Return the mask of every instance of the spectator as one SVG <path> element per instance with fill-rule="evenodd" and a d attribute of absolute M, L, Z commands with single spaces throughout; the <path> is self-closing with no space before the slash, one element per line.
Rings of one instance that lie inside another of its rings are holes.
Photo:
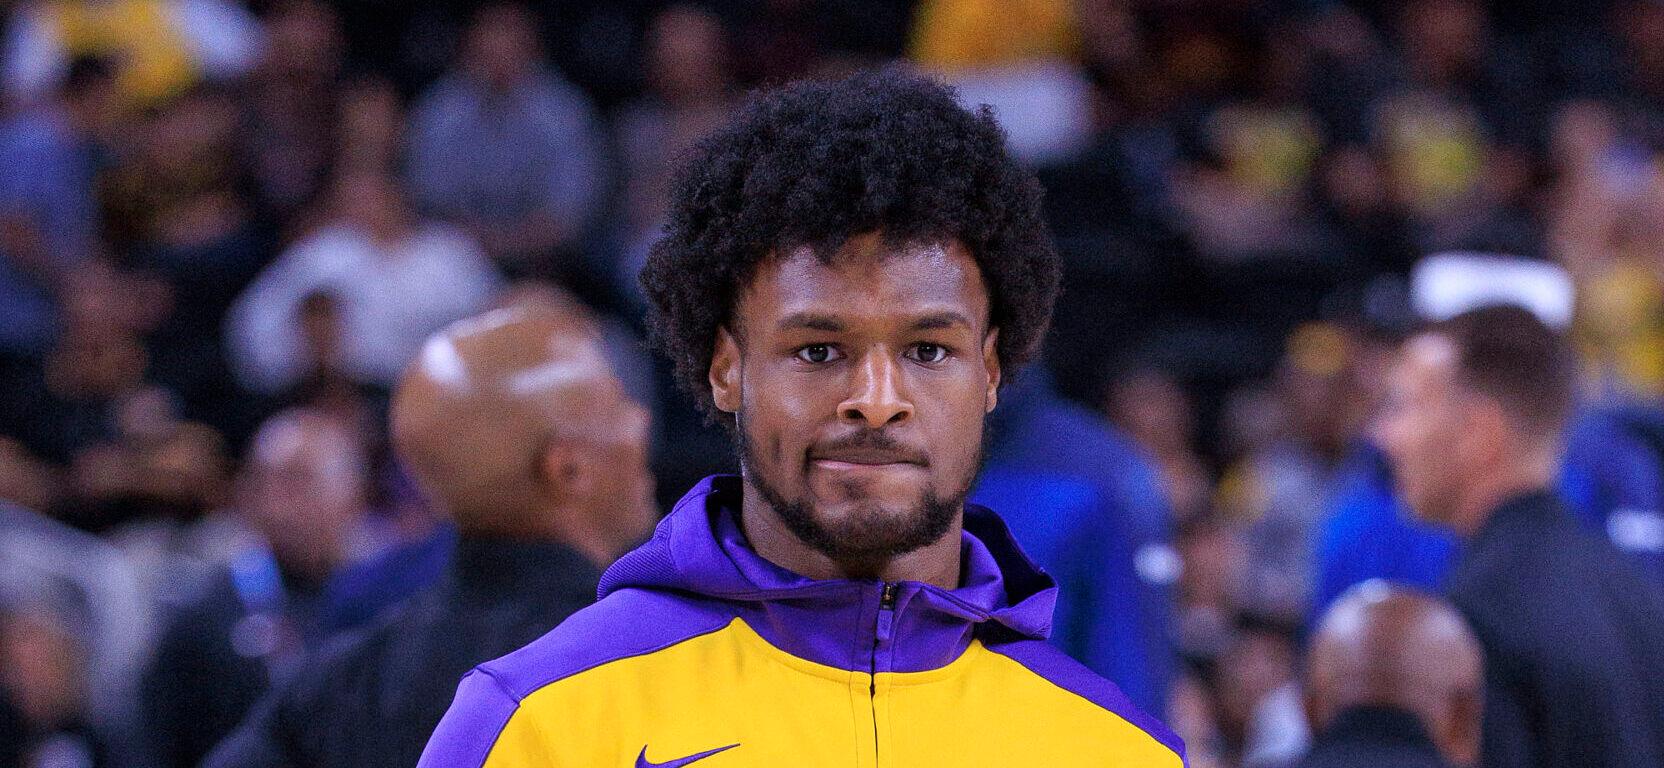
<path fill-rule="evenodd" d="M 1196 439 L 1193 406 L 1188 395 L 1174 378 L 1155 366 L 1137 367 L 1112 377 L 1103 396 L 1103 409 L 1114 424 L 1153 456 L 1159 470 L 1165 493 L 1178 520 L 1188 520 L 1205 513 L 1210 502 L 1211 482 L 1204 464 L 1193 448 Z"/>
<path fill-rule="evenodd" d="M 25 4 L 11 15 L 6 32 L 6 54 L 0 68 L 8 97 L 26 104 L 42 99 L 63 81 L 72 61 L 81 56 L 96 56 L 118 62 L 116 85 L 125 105 L 134 108 L 149 106 L 177 95 L 200 81 L 227 81 L 247 71 L 258 53 L 261 35 L 258 23 L 240 4 L 222 0 L 74 0 L 70 2 Z"/>
<path fill-rule="evenodd" d="M 66 272 L 91 258 L 98 221 L 93 192 L 94 178 L 101 160 L 103 135 L 116 120 L 113 83 L 107 63 L 97 59 L 78 59 L 55 99 L 11 115 L 0 123 L 0 161 L 9 172 L 0 178 L 0 301 L 0 355 L 27 357 L 42 355 L 56 330 L 56 293 Z"/>
<path fill-rule="evenodd" d="M 646 411 L 628 397 L 607 362 L 597 330 L 586 311 L 570 304 L 564 311 L 511 307 L 454 325 L 432 340 L 395 393 L 393 429 L 398 450 L 459 530 L 458 551 L 441 585 L 364 632 L 334 643 L 273 697 L 208 761 L 207 766 L 412 766 L 447 708 L 455 681 L 477 664 L 502 656 L 539 637 L 574 611 L 593 601 L 602 568 L 645 536 L 655 517 L 646 460 L 649 429 Z"/>
<path fill-rule="evenodd" d="M 1336 485 L 1343 457 L 1361 436 L 1371 401 L 1358 382 L 1359 360 L 1348 337 L 1334 324 L 1309 324 L 1290 334 L 1286 353 L 1275 375 L 1277 411 L 1287 423 L 1264 444 L 1254 445 L 1226 473 L 1219 490 L 1221 510 L 1243 523 L 1249 552 L 1242 594 L 1255 612 L 1296 624 L 1303 618 L 1312 593 L 1311 578 L 1315 537 Z M 1278 420 L 1256 412 L 1241 420 L 1264 428 Z"/>
<path fill-rule="evenodd" d="M 366 76 L 354 80 L 345 86 L 342 93 L 335 139 L 336 152 L 335 163 L 341 168 L 367 168 L 387 172 L 396 171 L 404 152 L 404 112 L 401 98 L 390 81 L 376 76 Z"/>
<path fill-rule="evenodd" d="M 990 416 L 987 464 L 971 500 L 1006 511 L 1005 518 L 1015 535 L 1022 536 L 1026 551 L 1059 582 L 1060 595 L 1054 613 L 1051 641 L 1076 659 L 1115 682 L 1133 702 L 1148 712 L 1166 712 L 1176 660 L 1173 589 L 1180 563 L 1172 545 L 1169 506 L 1154 467 L 1139 448 L 1097 414 L 1057 395 L 1043 367 L 1024 369 L 1002 394 L 999 408 Z"/>
<path fill-rule="evenodd" d="M 1186 521 L 1177 528 L 1176 545 L 1182 565 L 1178 587 L 1178 632 L 1180 651 L 1193 666 L 1208 668 L 1215 666 L 1234 640 L 1238 585 L 1245 566 L 1241 532 L 1218 515 L 1208 515 Z"/>
<path fill-rule="evenodd" d="M 169 529 L 194 522 L 223 503 L 227 463 L 221 435 L 204 425 L 181 419 L 176 401 L 163 388 L 148 386 L 125 395 L 113 404 L 113 432 L 108 439 L 88 445 L 76 455 L 70 474 L 76 502 L 59 513 L 80 526 L 117 535 L 129 527 L 153 524 Z"/>
<path fill-rule="evenodd" d="M 1663 417 L 1653 406 L 1604 404 L 1597 394 L 1581 403 L 1565 431 L 1556 487 L 1578 521 L 1590 532 L 1607 537 L 1664 584 L 1664 525 L 1660 524 L 1664 486 L 1658 479 L 1664 471 Z M 1390 467 L 1379 447 L 1365 443 L 1359 445 L 1337 471 L 1336 488 L 1317 539 L 1316 594 L 1309 616 L 1314 618 L 1349 586 L 1378 577 L 1441 592 L 1445 587 L 1457 547 L 1449 530 L 1415 520 L 1394 491 Z M 1432 319 L 1446 318 L 1495 301 L 1529 306 L 1547 324 L 1561 328 L 1574 317 L 1572 283 L 1564 272 L 1547 263 L 1486 254 L 1439 254 L 1417 264 L 1414 299 L 1423 315 Z M 1372 392 L 1388 377 L 1378 373 L 1359 378 L 1365 401 L 1378 400 Z M 1377 342 L 1365 342 L 1359 348 L 1372 350 Z"/>
<path fill-rule="evenodd" d="M 31 509 L 52 509 L 58 501 L 61 493 L 61 483 L 55 468 L 36 457 L 21 443 L 10 437 L 0 437 L 0 502 L 9 502 Z"/>
<path fill-rule="evenodd" d="M 1377 581 L 1352 589 L 1326 613 L 1313 640 L 1306 667 L 1306 709 L 1318 737 L 1299 768 L 1439 768 L 1475 764 L 1479 754 L 1483 695 L 1483 656 L 1477 639 L 1455 609 L 1437 598 Z"/>
<path fill-rule="evenodd" d="M 254 281 L 233 307 L 228 329 L 233 361 L 241 380 L 254 391 L 275 395 L 304 382 L 310 372 L 335 366 L 359 382 L 389 385 L 429 333 L 486 305 L 500 280 L 473 240 L 455 228 L 413 216 L 393 178 L 373 169 L 344 169 L 333 186 L 333 220 L 289 248 Z M 320 325 L 310 321 L 331 315 L 339 321 L 338 348 L 318 349 L 314 336 Z M 339 356 L 335 361 L 314 357 L 327 351 Z M 327 300 L 307 299 L 311 296 L 330 296 Z M 319 300 L 334 306 L 319 307 Z"/>
<path fill-rule="evenodd" d="M 0 710 L 10 706 L 17 712 L 19 730 L 13 731 L 0 721 L 0 765 L 54 765 L 47 755 L 66 749 L 97 757 L 96 765 L 129 764 L 139 758 L 134 718 L 139 672 L 153 635 L 151 605 L 141 587 L 140 574 L 118 549 L 98 538 L 70 528 L 26 509 L 0 503 L 0 660 Z M 4 762 L 8 747 L 36 753 L 34 761 Z"/>
<path fill-rule="evenodd" d="M 456 527 L 433 502 L 423 498 L 407 468 L 396 464 L 383 468 L 384 503 L 401 544 L 372 559 L 347 567 L 333 583 L 335 597 L 324 620 L 328 630 L 355 625 L 438 581 L 448 569 L 455 554 L 458 536 Z M 646 407 L 655 401 L 650 364 L 638 338 L 619 320 L 596 314 L 592 318 L 610 367 L 630 399 Z M 591 313 L 572 296 L 550 284 L 524 283 L 512 287 L 497 297 L 493 311 L 534 316 L 586 317 Z M 347 418 L 362 418 L 367 414 L 357 409 L 346 412 Z M 366 424 L 366 428 L 385 429 L 381 424 Z M 385 407 L 375 418 L 385 420 Z"/>
<path fill-rule="evenodd" d="M 59 295 L 62 330 L 42 360 L 23 363 L 12 370 L 5 397 L 0 403 L 0 423 L 32 454 L 62 467 L 72 464 L 83 449 L 114 438 L 118 430 L 115 414 L 121 402 L 144 388 L 148 357 L 140 338 L 160 323 L 159 309 L 165 310 L 165 301 L 159 301 L 155 284 L 133 280 L 129 275 L 102 260 L 96 260 L 65 274 Z"/>
<path fill-rule="evenodd" d="M 917 5 L 917 21 L 909 48 L 910 57 L 954 84 L 967 104 L 989 104 L 1001 119 L 1014 154 L 1033 165 L 1063 159 L 1085 147 L 1090 126 L 1088 84 L 1072 55 L 1079 41 L 1075 10 L 1067 0 L 926 0 Z"/>
<path fill-rule="evenodd" d="M 653 18 L 647 36 L 648 95 L 627 106 L 617 120 L 617 140 L 623 169 L 623 226 L 619 236 L 627 253 L 615 278 L 628 295 L 640 294 L 634 278 L 645 262 L 648 247 L 659 235 L 667 209 L 671 174 L 676 157 L 722 123 L 733 109 L 733 80 L 728 70 L 727 34 L 715 13 L 686 4 L 670 6 Z"/>
<path fill-rule="evenodd" d="M 1225 743 L 1238 757 L 1237 763 L 1245 768 L 1260 768 L 1283 765 L 1303 753 L 1309 744 L 1310 735 L 1301 713 L 1295 666 L 1296 648 L 1293 634 L 1287 626 L 1248 614 L 1238 615 L 1228 648 L 1218 659 L 1217 678 L 1220 724 Z"/>
<path fill-rule="evenodd" d="M 16 722 L 0 723 L 0 758 L 10 758 L 9 764 L 28 767 L 67 765 L 102 768 L 116 764 L 107 738 L 88 722 L 87 648 L 74 627 L 75 619 L 42 605 L 0 606 L 0 696 L 0 712 L 12 712 Z"/>
<path fill-rule="evenodd" d="M 1419 518 L 1451 528 L 1466 541 L 1450 584 L 1452 600 L 1473 626 L 1487 654 L 1483 762 L 1487 767 L 1632 766 L 1664 764 L 1664 619 L 1664 589 L 1603 539 L 1582 532 L 1552 489 L 1563 428 L 1572 408 L 1575 363 L 1563 340 L 1523 308 L 1499 306 L 1470 310 L 1407 341 L 1395 372 L 1379 432 L 1406 502 Z"/>
<path fill-rule="evenodd" d="M 366 464 L 357 436 L 337 422 L 315 413 L 290 411 L 270 419 L 256 436 L 243 480 L 239 512 L 249 531 L 248 542 L 228 565 L 216 567 L 187 601 L 173 609 L 143 683 L 145 724 L 157 759 L 165 766 L 195 766 L 239 722 L 267 688 L 285 678 L 306 649 L 317 646 L 316 621 L 330 597 L 326 586 L 336 570 L 359 554 L 364 543 L 354 540 L 363 525 Z"/>
<path fill-rule="evenodd" d="M 239 121 L 236 101 L 225 91 L 201 87 L 158 107 L 134 140 L 126 157 L 104 175 L 105 230 L 117 260 L 131 276 L 156 290 L 155 305 L 161 318 L 143 339 L 151 363 L 148 379 L 171 390 L 184 417 L 209 423 L 240 444 L 258 423 L 259 410 L 251 407 L 246 391 L 227 385 L 232 377 L 223 336 L 225 317 L 236 297 L 271 259 L 274 245 L 255 219 L 242 187 L 243 175 L 238 164 Z"/>
<path fill-rule="evenodd" d="M 338 84 L 346 60 L 340 20 L 331 6 L 317 0 L 286 0 L 276 3 L 265 16 L 267 42 L 244 87 L 242 146 L 254 193 L 264 212 L 275 224 L 304 227 L 306 208 L 327 189 L 334 152 L 339 103 L 344 96 Z"/>
<path fill-rule="evenodd" d="M 425 93 L 411 114 L 411 181 L 414 197 L 424 211 L 454 222 L 479 239 L 488 255 L 511 276 L 584 278 L 576 259 L 603 185 L 595 113 L 585 97 L 546 66 L 532 11 L 521 5 L 497 3 L 481 8 L 467 32 L 460 62 Z"/>

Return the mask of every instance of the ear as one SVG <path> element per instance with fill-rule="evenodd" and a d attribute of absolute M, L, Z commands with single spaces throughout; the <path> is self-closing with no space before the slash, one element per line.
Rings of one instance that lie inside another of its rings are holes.
<path fill-rule="evenodd" d="M 990 329 L 983 342 L 983 359 L 987 378 L 985 398 L 985 412 L 991 412 L 997 404 L 998 392 L 1002 377 L 1002 369 L 999 357 L 997 344 L 999 329 L 995 327 Z"/>
<path fill-rule="evenodd" d="M 1322 721 L 1318 700 L 1308 679 L 1303 686 L 1302 701 L 1303 712 L 1310 732 L 1315 735 L 1321 731 L 1328 724 Z"/>
<path fill-rule="evenodd" d="M 1434 736 L 1447 760 L 1457 766 L 1478 766 L 1482 740 L 1483 694 L 1478 691 L 1455 691 L 1450 694 L 1448 706 L 1445 712 L 1445 722 L 1434 726 L 1439 732 L 1435 732 Z"/>
<path fill-rule="evenodd" d="M 581 456 L 568 442 L 557 439 L 549 439 L 539 455 L 536 469 L 541 486 L 551 499 L 560 500 L 575 496 L 582 497 L 587 485 L 593 481 L 583 464 Z"/>
<path fill-rule="evenodd" d="M 1486 466 L 1495 464 L 1498 452 L 1516 448 L 1513 444 L 1517 439 L 1513 420 L 1497 400 L 1487 396 L 1475 396 L 1468 405 L 1463 432 L 1463 440 L 1468 450 L 1474 452 L 1474 458 Z"/>
<path fill-rule="evenodd" d="M 720 410 L 727 413 L 737 413 L 740 407 L 741 381 L 741 355 L 737 341 L 732 333 L 725 327 L 720 327 L 718 331 L 708 374 L 708 380 L 710 385 L 714 404 Z"/>

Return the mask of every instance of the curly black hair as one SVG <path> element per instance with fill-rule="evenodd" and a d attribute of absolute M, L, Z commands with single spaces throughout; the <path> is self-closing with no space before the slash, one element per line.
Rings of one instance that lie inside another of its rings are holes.
<path fill-rule="evenodd" d="M 714 407 L 707 376 L 718 330 L 730 321 L 733 304 L 764 259 L 806 246 L 827 262 L 850 237 L 877 231 L 890 244 L 959 241 L 973 256 L 990 291 L 992 324 L 1000 330 L 997 351 L 1004 368 L 1012 372 L 1033 357 L 1049 323 L 1060 280 L 1060 264 L 1041 214 L 1041 189 L 1035 177 L 1007 154 L 1004 135 L 987 106 L 973 112 L 960 107 L 951 88 L 895 66 L 834 81 L 805 81 L 754 95 L 732 123 L 700 142 L 675 177 L 665 235 L 653 247 L 640 279 L 650 303 L 648 326 L 652 342 L 674 362 L 676 378 L 710 416 L 727 421 Z"/>

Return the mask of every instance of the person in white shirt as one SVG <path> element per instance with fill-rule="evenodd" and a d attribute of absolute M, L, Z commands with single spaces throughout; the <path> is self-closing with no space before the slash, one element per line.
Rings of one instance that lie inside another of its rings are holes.
<path fill-rule="evenodd" d="M 275 395 L 300 383 L 313 372 L 328 367 L 361 383 L 390 384 L 429 335 L 451 322 L 483 310 L 503 284 L 476 241 L 452 226 L 416 218 L 394 180 L 379 170 L 349 168 L 336 179 L 333 192 L 333 219 L 293 244 L 260 274 L 233 306 L 228 321 L 228 349 L 242 385 L 255 392 Z M 327 296 L 338 313 L 339 327 L 333 359 L 321 360 L 302 323 L 302 307 L 311 297 Z"/>

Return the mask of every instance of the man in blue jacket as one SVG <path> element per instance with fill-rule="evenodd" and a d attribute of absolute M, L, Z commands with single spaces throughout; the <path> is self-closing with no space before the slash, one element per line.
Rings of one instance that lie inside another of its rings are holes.
<path fill-rule="evenodd" d="M 1034 364 L 1001 393 L 1001 402 L 988 421 L 987 463 L 971 500 L 999 510 L 1028 553 L 1060 584 L 1051 642 L 1096 672 L 1116 682 L 1134 703 L 1147 712 L 1164 712 L 1177 661 L 1172 602 L 1180 563 L 1172 545 L 1169 509 L 1154 468 L 1137 447 L 1103 417 L 1057 394 L 1046 368 Z"/>

